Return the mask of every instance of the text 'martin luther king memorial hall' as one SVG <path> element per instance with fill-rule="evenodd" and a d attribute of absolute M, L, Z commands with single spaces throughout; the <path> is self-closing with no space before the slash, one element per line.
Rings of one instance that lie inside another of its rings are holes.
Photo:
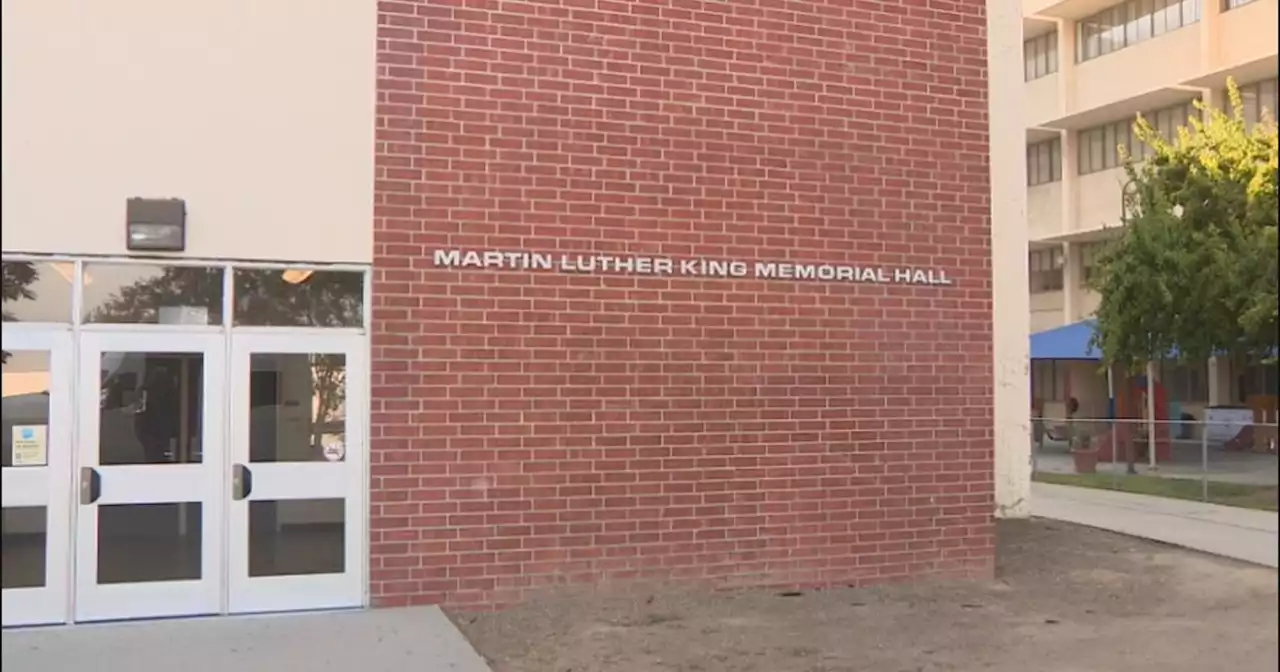
<path fill-rule="evenodd" d="M 600 255 L 596 254 L 552 254 L 522 251 L 442 249 L 433 252 L 433 262 L 436 267 L 445 268 L 559 272 L 566 273 L 721 278 L 745 278 L 765 280 L 807 280 L 881 284 L 901 284 L 935 286 L 951 286 L 953 282 L 943 269 L 868 267 L 838 264 L 708 259 L 677 259 L 665 257 Z"/>

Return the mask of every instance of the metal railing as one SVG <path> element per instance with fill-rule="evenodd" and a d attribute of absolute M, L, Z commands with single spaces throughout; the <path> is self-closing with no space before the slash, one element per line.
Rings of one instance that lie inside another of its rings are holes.
<path fill-rule="evenodd" d="M 1166 420 L 1071 418 L 1033 418 L 1032 446 L 1034 478 L 1039 481 L 1108 489 L 1270 510 L 1277 510 L 1277 490 L 1280 485 L 1280 460 L 1277 456 L 1277 424 L 1251 421 L 1244 412 L 1239 418 L 1219 420 Z"/>

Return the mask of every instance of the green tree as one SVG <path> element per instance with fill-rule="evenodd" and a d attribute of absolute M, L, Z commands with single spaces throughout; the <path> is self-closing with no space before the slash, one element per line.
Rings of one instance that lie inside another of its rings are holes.
<path fill-rule="evenodd" d="M 18 321 L 17 316 L 9 310 L 10 305 L 25 300 L 33 300 L 37 297 L 30 287 L 39 279 L 39 273 L 34 264 L 29 262 L 3 262 L 2 266 L 3 310 L 3 322 Z M 7 363 L 11 355 L 9 351 L 0 351 L 0 363 Z"/>
<path fill-rule="evenodd" d="M 1095 340 L 1107 365 L 1120 365 L 1134 371 L 1175 351 L 1180 359 L 1201 361 L 1219 353 L 1250 362 L 1272 357 L 1277 343 L 1277 133 L 1273 118 L 1252 125 L 1246 121 L 1238 88 L 1229 81 L 1230 112 L 1199 105 L 1203 119 L 1194 118 L 1172 138 L 1164 138 L 1141 116 L 1135 124 L 1135 134 L 1153 150 L 1144 162 L 1125 160 L 1128 179 L 1121 235 L 1100 251 L 1090 285 L 1100 294 Z"/>

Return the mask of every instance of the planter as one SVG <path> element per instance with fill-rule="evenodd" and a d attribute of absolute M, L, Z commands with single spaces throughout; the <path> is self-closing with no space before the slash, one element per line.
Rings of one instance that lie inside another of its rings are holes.
<path fill-rule="evenodd" d="M 1099 460 L 1099 450 L 1095 449 L 1078 449 L 1070 451 L 1073 459 L 1075 470 L 1077 474 L 1094 474 Z"/>

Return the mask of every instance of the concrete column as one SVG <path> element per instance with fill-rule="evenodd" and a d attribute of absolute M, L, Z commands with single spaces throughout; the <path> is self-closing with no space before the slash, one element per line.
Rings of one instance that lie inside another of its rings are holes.
<path fill-rule="evenodd" d="M 1225 357 L 1211 357 L 1208 363 L 1208 401 L 1211 406 L 1231 404 L 1235 398 L 1232 372 L 1229 360 Z"/>
<path fill-rule="evenodd" d="M 1202 0 L 1200 25 L 1198 26 L 1200 42 L 1200 72 L 1211 72 L 1217 70 L 1221 59 L 1219 46 L 1221 38 L 1220 33 L 1220 19 L 1223 7 L 1222 0 Z"/>
<path fill-rule="evenodd" d="M 993 260 L 1025 259 L 1027 252 L 1027 196 L 1025 167 L 1026 145 L 1023 127 L 1025 116 L 1021 3 L 1004 0 L 986 0 L 988 47 L 988 84 L 991 204 L 991 250 Z M 1029 350 L 1030 322 L 1030 301 L 1026 263 L 998 263 L 992 291 L 993 306 L 994 410 L 993 414 L 995 515 L 1008 518 L 1024 518 L 1030 515 L 1031 448 Z"/>
<path fill-rule="evenodd" d="M 1079 133 L 1072 131 L 1063 131 L 1061 135 L 1062 155 L 1063 159 L 1061 193 L 1061 233 L 1069 233 L 1079 229 L 1078 215 L 1079 193 Z"/>
<path fill-rule="evenodd" d="M 1067 242 L 1062 242 L 1063 258 L 1063 302 L 1064 324 L 1071 324 L 1079 319 L 1078 312 L 1080 288 L 1079 289 L 1080 279 L 1079 264 L 1080 246 Z"/>
<path fill-rule="evenodd" d="M 1061 116 L 1065 117 L 1075 109 L 1077 23 L 1073 21 L 1060 19 L 1057 23 L 1059 55 L 1059 75 L 1058 84 Z"/>
<path fill-rule="evenodd" d="M 1225 90 L 1221 89 L 1205 89 L 1201 98 L 1204 103 L 1211 108 L 1228 111 L 1229 102 L 1225 94 Z"/>

